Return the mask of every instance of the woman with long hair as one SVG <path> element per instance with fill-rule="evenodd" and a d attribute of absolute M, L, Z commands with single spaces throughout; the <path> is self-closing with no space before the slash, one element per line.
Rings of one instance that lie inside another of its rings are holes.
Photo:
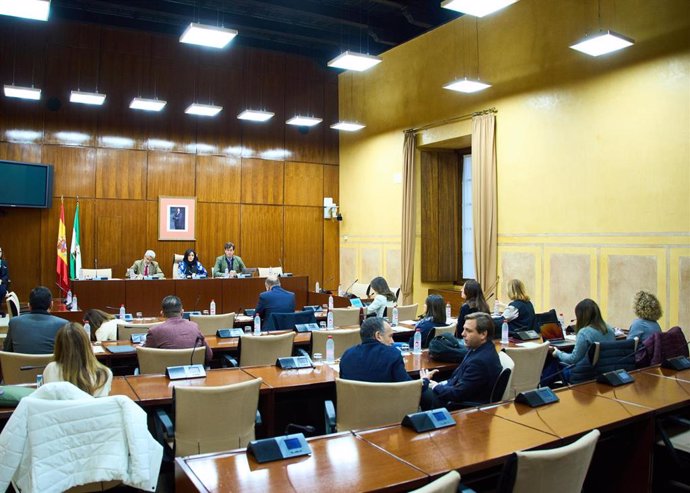
<path fill-rule="evenodd" d="M 111 370 L 98 362 L 93 353 L 89 339 L 82 325 L 73 321 L 63 326 L 56 334 L 54 350 L 54 361 L 48 364 L 44 370 L 43 377 L 45 383 L 63 381 L 71 383 L 85 392 L 97 397 L 107 396 L 110 391 L 113 376 Z"/>
<path fill-rule="evenodd" d="M 464 321 L 466 316 L 472 313 L 479 312 L 490 314 L 490 309 L 485 299 L 482 288 L 479 282 L 475 280 L 469 280 L 462 286 L 461 295 L 465 302 L 461 305 L 458 320 L 458 327 L 456 330 L 456 337 L 461 337 Z"/>
<path fill-rule="evenodd" d="M 371 289 L 374 293 L 374 299 L 367 307 L 367 316 L 374 316 L 383 317 L 385 310 L 387 306 L 393 306 L 397 300 L 395 296 L 390 289 L 387 282 L 384 278 L 379 276 L 371 280 L 370 285 Z"/>
<path fill-rule="evenodd" d="M 182 261 L 179 262 L 178 267 L 178 273 L 180 278 L 199 277 L 207 277 L 207 272 L 199 260 L 196 251 L 190 248 L 185 251 Z"/>
<path fill-rule="evenodd" d="M 561 351 L 555 347 L 553 351 L 553 356 L 561 362 L 567 365 L 575 364 L 585 357 L 589 346 L 595 342 L 611 342 L 615 341 L 615 337 L 613 329 L 607 325 L 602 316 L 598 305 L 592 299 L 584 299 L 577 304 L 575 308 L 576 322 L 576 342 L 572 353 L 566 353 Z"/>
<path fill-rule="evenodd" d="M 429 342 L 435 334 L 435 328 L 447 325 L 445 309 L 445 300 L 441 295 L 431 294 L 425 299 L 425 312 L 421 320 L 416 324 L 415 328 L 420 330 L 422 338 L 422 348 L 428 347 Z M 410 346 L 412 347 L 414 338 L 410 338 Z"/>
<path fill-rule="evenodd" d="M 526 293 L 525 287 L 522 281 L 518 279 L 513 279 L 508 282 L 507 289 L 507 294 L 511 301 L 504 313 L 504 318 L 508 323 L 510 333 L 532 329 L 535 316 L 535 310 L 530 298 Z"/>
<path fill-rule="evenodd" d="M 88 309 L 84 315 L 84 322 L 88 322 L 90 326 L 91 340 L 95 342 L 109 341 L 113 341 L 117 340 L 117 332 L 118 320 L 112 315 L 98 309 Z"/>
<path fill-rule="evenodd" d="M 663 313 L 660 303 L 656 296 L 651 293 L 644 291 L 638 291 L 635 295 L 633 301 L 634 312 L 638 318 L 632 322 L 627 338 L 631 339 L 638 336 L 640 343 L 655 333 L 661 333 L 661 328 L 658 322 Z"/>

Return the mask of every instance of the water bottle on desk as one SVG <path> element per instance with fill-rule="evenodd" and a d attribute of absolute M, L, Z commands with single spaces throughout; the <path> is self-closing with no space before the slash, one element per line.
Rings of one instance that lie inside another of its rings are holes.
<path fill-rule="evenodd" d="M 500 316 L 500 304 L 497 298 L 494 303 L 494 311 L 493 315 L 497 317 Z"/>
<path fill-rule="evenodd" d="M 422 337 L 420 329 L 416 329 L 415 332 L 413 339 L 413 354 L 421 354 L 422 350 Z"/>
<path fill-rule="evenodd" d="M 229 271 L 227 267 L 226 267 L 224 272 L 224 276 L 225 278 L 229 278 Z"/>
<path fill-rule="evenodd" d="M 564 317 L 563 313 L 560 313 L 557 318 L 558 318 L 559 325 L 560 325 L 563 331 L 563 335 L 565 336 L 566 332 L 566 326 Z"/>
<path fill-rule="evenodd" d="M 317 281 L 315 284 L 315 291 L 316 293 L 320 293 L 320 283 Z"/>
<path fill-rule="evenodd" d="M 331 330 L 334 329 L 333 314 L 333 312 L 329 310 L 328 314 L 327 315 L 327 329 Z"/>
<path fill-rule="evenodd" d="M 399 317 L 398 313 L 398 309 L 399 308 L 395 307 L 392 310 L 392 318 L 391 323 L 393 327 L 399 326 L 398 325 L 398 321 L 399 323 L 398 317 Z"/>
<path fill-rule="evenodd" d="M 210 315 L 216 315 L 216 304 L 213 298 L 210 304 Z"/>
<path fill-rule="evenodd" d="M 76 295 L 73 295 L 72 300 L 71 307 L 71 311 L 73 311 L 74 312 L 79 310 L 78 304 L 78 300 Z"/>
<path fill-rule="evenodd" d="M 125 320 L 126 309 L 124 304 L 121 304 L 119 311 L 119 316 L 120 320 Z"/>
<path fill-rule="evenodd" d="M 338 296 L 343 296 L 342 286 L 339 283 L 337 292 Z"/>
<path fill-rule="evenodd" d="M 326 344 L 326 363 L 330 363 L 330 364 L 334 363 L 335 359 L 334 354 L 335 354 L 335 350 L 333 336 L 329 335 Z"/>
<path fill-rule="evenodd" d="M 91 339 L 91 327 L 89 323 L 90 322 L 85 322 L 84 325 L 84 329 L 86 333 L 89 338 L 90 341 Z"/>
<path fill-rule="evenodd" d="M 329 311 L 333 309 L 334 305 L 333 295 L 329 295 L 328 303 L 328 307 Z"/>
<path fill-rule="evenodd" d="M 260 315 L 255 315 L 254 320 L 254 335 L 256 336 L 260 336 L 261 334 L 261 320 L 259 316 Z"/>
<path fill-rule="evenodd" d="M 451 305 L 452 304 L 448 303 L 446 305 L 446 323 L 448 323 L 448 319 L 452 318 L 451 317 Z"/>
<path fill-rule="evenodd" d="M 508 323 L 504 320 L 502 324 L 501 333 L 501 344 L 508 344 L 509 342 L 509 328 Z"/>

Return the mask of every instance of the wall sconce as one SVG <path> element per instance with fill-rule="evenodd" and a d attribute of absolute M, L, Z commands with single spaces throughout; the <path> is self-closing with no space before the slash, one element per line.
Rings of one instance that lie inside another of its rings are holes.
<path fill-rule="evenodd" d="M 324 197 L 324 219 L 328 219 L 342 221 L 342 215 L 338 211 L 338 205 L 333 202 L 333 198 L 329 197 Z"/>

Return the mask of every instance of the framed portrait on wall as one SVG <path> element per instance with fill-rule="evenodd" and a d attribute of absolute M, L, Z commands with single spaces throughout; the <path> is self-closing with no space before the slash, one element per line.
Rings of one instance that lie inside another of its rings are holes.
<path fill-rule="evenodd" d="M 196 197 L 181 197 L 159 196 L 159 240 L 195 240 L 195 225 Z"/>

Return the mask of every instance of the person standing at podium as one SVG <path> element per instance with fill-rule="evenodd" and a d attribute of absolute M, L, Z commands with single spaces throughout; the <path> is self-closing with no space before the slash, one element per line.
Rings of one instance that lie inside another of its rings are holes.
<path fill-rule="evenodd" d="M 144 259 L 136 260 L 130 268 L 131 273 L 141 278 L 142 277 L 152 276 L 165 277 L 165 276 L 158 263 L 155 261 L 156 255 L 154 251 L 149 249 L 144 253 Z"/>
<path fill-rule="evenodd" d="M 224 244 L 224 255 L 217 257 L 214 267 L 214 277 L 236 277 L 237 274 L 242 272 L 246 267 L 241 257 L 235 255 L 235 245 L 231 241 Z"/>
<path fill-rule="evenodd" d="M 266 291 L 260 294 L 259 298 L 255 311 L 262 319 L 262 330 L 266 331 L 274 329 L 273 321 L 271 315 L 274 313 L 293 313 L 295 310 L 295 294 L 291 292 L 284 290 L 281 286 L 279 277 L 273 275 L 266 277 L 265 284 Z"/>

